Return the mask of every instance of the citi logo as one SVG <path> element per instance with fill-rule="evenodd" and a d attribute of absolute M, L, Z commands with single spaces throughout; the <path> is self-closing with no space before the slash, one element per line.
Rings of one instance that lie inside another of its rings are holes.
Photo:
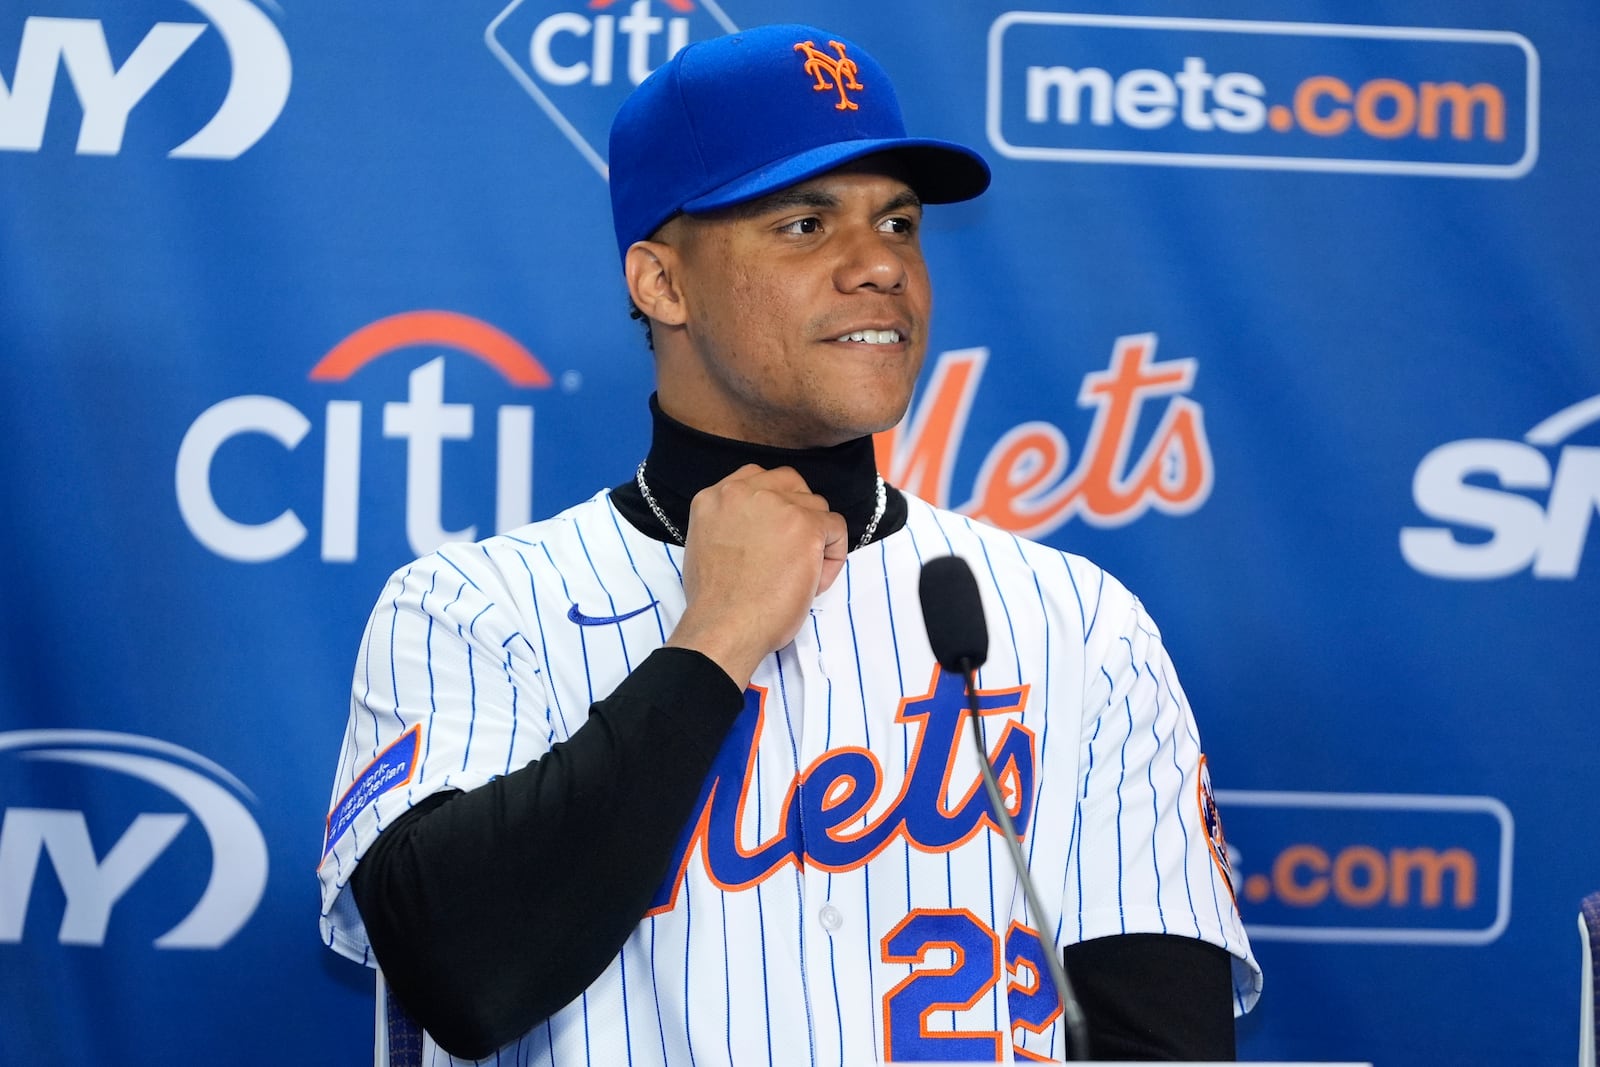
<path fill-rule="evenodd" d="M 25 19 L 9 84 L 0 69 L 0 150 L 38 152 L 43 145 L 59 70 L 63 66 L 82 111 L 75 151 L 81 155 L 118 155 L 131 114 L 209 28 L 206 23 L 156 21 L 120 65 L 114 64 L 101 20 L 34 16 Z M 207 18 L 226 48 L 232 69 L 229 83 L 217 109 L 200 129 L 166 154 L 171 158 L 232 160 L 257 143 L 273 125 L 285 105 L 291 85 L 291 62 L 283 37 L 266 14 L 246 0 L 184 0 Z"/>
<path fill-rule="evenodd" d="M 1520 441 L 1478 438 L 1453 441 L 1435 448 L 1422 459 L 1413 478 L 1413 499 L 1419 511 L 1442 525 L 1404 527 L 1399 534 L 1400 551 L 1408 564 L 1421 573 L 1443 579 L 1478 580 L 1505 578 L 1530 569 L 1535 579 L 1576 579 L 1600 498 L 1600 447 L 1563 443 L 1600 419 L 1600 396 L 1592 397 L 1556 413 L 1529 430 Z M 1528 493 L 1546 494 L 1542 502 Z"/>
<path fill-rule="evenodd" d="M 298 514 L 290 507 L 265 520 L 229 513 L 214 490 L 222 482 L 254 484 L 261 480 L 255 471 L 232 462 L 224 476 L 218 473 L 224 447 L 239 438 L 263 437 L 293 452 L 313 429 L 310 418 L 283 398 L 247 394 L 222 400 L 200 414 L 185 433 L 177 454 L 175 481 L 178 507 L 188 529 L 201 544 L 223 558 L 241 562 L 266 562 L 284 557 L 305 542 L 309 532 Z M 477 525 L 448 530 L 442 518 L 446 442 L 471 442 L 477 429 L 474 406 L 444 401 L 446 356 L 439 354 L 409 374 L 407 399 L 382 405 L 382 436 L 405 441 L 405 530 L 412 552 L 422 556 L 448 541 L 477 539 Z M 321 383 L 343 383 L 386 355 L 423 346 L 443 347 L 488 365 L 510 385 L 519 389 L 549 387 L 551 378 L 533 354 L 501 330 L 470 316 L 444 311 L 411 311 L 374 322 L 343 339 L 312 368 L 309 379 Z M 358 400 L 332 399 L 324 406 L 321 557 L 326 562 L 349 562 L 357 559 L 362 473 L 363 404 Z M 495 530 L 506 531 L 531 521 L 534 408 L 508 403 L 497 409 Z"/>
<path fill-rule="evenodd" d="M 633 0 L 619 13 L 623 0 L 592 0 L 580 11 L 575 4 L 536 0 L 513 0 L 487 26 L 484 43 L 601 178 L 609 177 L 605 154 L 611 118 L 629 91 L 692 41 L 738 30 L 714 0 Z"/>
<path fill-rule="evenodd" d="M 179 923 L 154 938 L 157 948 L 216 949 L 227 943 L 250 919 L 263 896 L 268 872 L 268 852 L 262 832 L 243 801 L 255 802 L 250 790 L 226 769 L 185 748 L 153 738 L 111 732 L 75 730 L 36 730 L 0 733 L 0 758 L 98 769 L 153 785 L 180 802 L 185 812 L 140 812 L 103 855 L 96 856 L 84 810 L 7 806 L 0 824 L 0 945 L 24 940 L 32 892 L 48 860 L 66 900 L 56 938 L 62 945 L 101 946 L 105 941 L 114 908 L 141 879 L 161 877 L 152 868 L 192 820 L 200 825 L 210 846 L 211 870 L 200 897 Z"/>

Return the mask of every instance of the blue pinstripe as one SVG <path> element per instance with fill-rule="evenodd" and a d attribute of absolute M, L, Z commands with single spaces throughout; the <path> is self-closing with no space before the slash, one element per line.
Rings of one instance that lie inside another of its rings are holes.
<path fill-rule="evenodd" d="M 1194 903 L 1190 873 L 1190 859 L 1188 830 L 1183 811 L 1187 779 L 1178 761 L 1176 736 L 1174 733 L 1170 750 L 1172 766 L 1179 779 L 1179 798 L 1174 808 L 1179 823 L 1183 845 L 1184 886 L 1196 937 L 1202 933 Z M 1157 720 L 1159 720 L 1161 708 L 1161 688 L 1158 681 L 1156 694 L 1157 706 Z M 1173 699 L 1174 714 L 1181 720 L 1182 708 Z M 1157 676 L 1154 669 L 1147 661 L 1145 670 L 1153 677 Z"/>
<path fill-rule="evenodd" d="M 1131 700 L 1125 696 L 1124 702 L 1128 723 L 1128 731 L 1120 748 L 1120 772 L 1116 791 L 1117 805 L 1116 833 L 1118 870 L 1117 883 L 1117 893 L 1119 916 L 1122 931 L 1126 933 L 1126 922 L 1124 892 L 1124 853 L 1122 823 L 1124 810 L 1123 789 L 1126 780 L 1127 758 L 1127 748 L 1133 734 L 1134 725 L 1131 708 Z"/>
<path fill-rule="evenodd" d="M 900 653 L 898 635 L 894 615 L 894 607 L 887 564 L 887 553 L 880 552 L 880 560 L 884 582 L 884 594 L 892 646 L 896 669 L 896 679 L 901 692 L 905 691 L 904 671 Z M 908 841 L 903 841 L 903 869 L 906 873 L 906 911 L 910 911 L 912 907 L 912 888 L 910 878 L 910 845 Z M 903 767 L 901 772 L 908 773 L 910 749 L 909 745 L 902 744 Z M 911 968 L 907 964 L 908 974 Z M 904 735 L 905 727 L 901 727 Z"/>
<path fill-rule="evenodd" d="M 829 971 L 834 1003 L 834 1009 L 840 1053 L 840 1067 L 844 1067 L 844 1033 L 834 938 L 830 935 L 827 939 L 829 958 Z M 831 673 L 823 674 L 826 695 L 825 712 L 824 750 L 831 750 L 833 715 L 833 684 Z M 822 638 L 814 611 L 810 616 L 814 640 L 817 646 L 819 660 L 825 660 Z M 825 882 L 825 899 L 831 901 L 833 873 L 828 871 Z M 812 1061 L 816 1062 L 816 1050 L 813 1042 Z M 802 929 L 802 947 L 804 934 Z"/>
<path fill-rule="evenodd" d="M 732 1036 L 731 977 L 731 972 L 725 965 L 724 970 L 726 1034 L 726 1041 L 729 1063 L 735 1063 Z M 728 958 L 727 894 L 718 894 L 721 905 L 722 919 L 722 938 L 724 950 L 724 959 Z"/>
<path fill-rule="evenodd" d="M 375 744 L 377 737 L 377 722 L 375 713 L 372 713 L 370 704 L 371 684 L 371 639 L 378 612 L 374 611 L 369 617 L 363 632 L 361 648 L 364 653 L 364 661 L 363 665 L 365 684 L 362 702 L 373 722 Z M 349 730 L 349 762 L 343 773 L 344 780 L 352 780 L 359 766 L 360 758 L 358 754 L 360 749 L 356 722 L 352 720 Z M 376 746 L 371 755 L 376 756 Z"/>
<path fill-rule="evenodd" d="M 625 555 L 633 572 L 638 579 L 646 598 L 653 602 L 652 613 L 657 624 L 659 638 L 664 643 L 667 636 L 662 621 L 659 597 L 653 591 L 639 570 L 627 540 L 621 528 L 618 513 L 614 506 L 608 509 L 613 528 L 617 535 L 617 540 Z"/>
<path fill-rule="evenodd" d="M 608 601 L 609 610 L 612 614 L 616 614 L 616 600 L 608 588 L 595 565 L 583 535 L 581 525 L 574 524 L 574 529 L 580 546 L 598 585 Z M 632 667 L 622 626 L 606 627 L 616 632 L 626 672 L 631 673 Z"/>
<path fill-rule="evenodd" d="M 1083 794 L 1075 808 L 1075 823 L 1081 820 L 1082 801 L 1087 799 L 1089 790 L 1089 779 L 1093 772 L 1094 762 L 1093 747 L 1104 721 L 1103 716 L 1097 718 L 1095 730 L 1087 746 L 1088 756 L 1088 765 L 1084 779 Z M 1076 852 L 1074 861 L 1077 871 L 1077 890 L 1079 903 L 1078 939 L 1082 939 L 1084 932 L 1082 903 L 1083 893 L 1082 835 L 1075 835 Z"/>
<path fill-rule="evenodd" d="M 979 545 L 997 597 L 1000 601 L 1014 655 L 1016 685 L 1023 682 L 1020 655 L 1011 612 L 989 554 L 986 540 L 980 540 Z M 989 925 L 991 930 L 998 929 L 997 907 L 995 899 L 994 854 L 994 834 L 984 834 L 989 872 L 989 886 L 990 910 Z M 998 1018 L 999 996 L 990 998 L 994 1016 L 994 1026 L 998 1029 L 999 1023 Z M 1026 706 L 1019 712 L 1019 721 L 1023 721 L 1026 713 Z M 1045 658 L 1048 663 L 1048 654 Z"/>
<path fill-rule="evenodd" d="M 692 944 L 693 890 L 690 880 L 686 879 L 682 893 L 684 921 L 684 939 L 686 945 Z M 683 985 L 685 1003 L 693 1003 L 690 976 L 690 961 L 693 954 L 685 950 Z M 690 1054 L 691 1067 L 697 1062 L 691 1038 L 691 1032 L 686 1015 L 684 1023 L 685 1044 Z"/>
<path fill-rule="evenodd" d="M 1151 728 L 1152 735 L 1156 742 L 1156 750 L 1147 766 L 1147 780 L 1151 791 L 1152 813 L 1152 825 L 1151 846 L 1153 871 L 1156 883 L 1156 900 L 1158 916 L 1164 934 L 1168 932 L 1168 927 L 1165 917 L 1161 873 L 1158 851 L 1158 836 L 1154 828 L 1159 824 L 1160 810 L 1159 795 L 1153 779 L 1153 767 L 1162 747 L 1161 741 L 1155 729 L 1154 719 Z M 1159 704 L 1156 718 L 1159 719 Z"/>
<path fill-rule="evenodd" d="M 394 637 L 397 626 L 399 600 L 413 568 L 408 566 L 398 585 L 394 598 L 391 602 L 391 626 L 389 648 L 391 675 L 391 686 L 395 686 Z M 371 750 L 371 757 L 375 759 L 381 746 L 379 728 L 376 714 L 371 707 L 370 699 L 364 699 L 364 703 L 372 717 L 373 733 L 373 746 Z M 367 667 L 367 697 L 370 697 L 371 690 L 370 671 L 370 646 L 369 644 Z M 394 693 L 392 687 L 391 693 L 398 709 L 398 695 Z"/>
<path fill-rule="evenodd" d="M 536 663 L 550 663 L 548 638 L 543 625 L 543 614 L 539 607 L 537 584 L 532 574 L 531 567 L 523 551 L 516 551 L 515 555 L 525 572 L 534 609 L 532 613 L 540 635 L 540 648 L 536 658 Z M 548 698 L 554 703 L 556 714 L 562 725 L 563 736 L 571 736 L 571 731 L 560 702 L 559 686 L 552 684 L 546 686 Z M 536 666 L 536 673 L 540 669 Z"/>
<path fill-rule="evenodd" d="M 858 690 L 863 722 L 863 744 L 870 751 L 872 747 L 870 718 L 868 714 L 858 634 L 853 608 L 854 601 L 852 568 L 848 559 L 843 569 L 846 582 L 846 607 L 858 684 Z M 873 928 L 872 923 L 871 866 L 867 865 L 862 870 L 865 921 L 869 930 Z M 877 997 L 876 988 L 873 949 L 869 938 L 862 946 L 868 956 L 869 993 L 875 1002 Z M 872 1027 L 874 1048 L 882 1048 L 876 1013 L 869 1013 Z M 863 827 L 867 825 L 868 815 L 864 811 L 861 817 Z"/>

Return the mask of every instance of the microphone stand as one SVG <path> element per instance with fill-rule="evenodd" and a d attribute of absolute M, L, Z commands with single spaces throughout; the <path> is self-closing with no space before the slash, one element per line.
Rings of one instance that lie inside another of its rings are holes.
<path fill-rule="evenodd" d="M 1088 1060 L 1088 1040 L 1086 1022 L 1080 1005 L 1054 947 L 1054 928 L 1048 913 L 1039 902 L 1013 822 L 1006 806 L 989 759 L 976 686 L 975 672 L 969 659 L 962 658 L 961 669 L 966 685 L 974 742 L 978 750 L 980 770 L 990 802 L 1021 883 L 1027 905 L 1041 927 L 1046 950 L 1044 954 L 1052 982 L 1055 987 L 1068 1035 L 1068 1056 L 1071 1061 Z"/>

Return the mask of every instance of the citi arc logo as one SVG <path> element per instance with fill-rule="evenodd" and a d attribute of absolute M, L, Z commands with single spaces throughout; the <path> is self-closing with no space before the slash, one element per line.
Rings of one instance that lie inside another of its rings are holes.
<path fill-rule="evenodd" d="M 512 0 L 487 26 L 484 39 L 489 50 L 603 180 L 608 178 L 607 144 L 611 119 L 629 92 L 691 41 L 735 32 L 739 29 L 713 0 L 591 0 L 585 5 L 537 0 Z"/>
<path fill-rule="evenodd" d="M 264 893 L 268 871 L 268 852 L 264 837 L 245 804 L 256 802 L 250 790 L 225 768 L 185 748 L 154 738 L 104 731 L 46 729 L 0 733 L 0 761 L 17 759 L 98 769 L 153 785 L 180 803 L 186 812 L 140 812 L 102 856 L 96 856 L 84 811 L 18 806 L 7 807 L 0 822 L 0 944 L 20 942 L 24 938 L 33 891 L 46 864 L 52 867 L 66 899 L 56 939 L 63 944 L 96 946 L 104 944 L 115 906 L 142 879 L 191 821 L 198 822 L 210 845 L 211 872 L 199 899 L 178 923 L 154 938 L 155 947 L 167 949 L 216 949 L 229 942 L 252 917 Z"/>
<path fill-rule="evenodd" d="M 289 452 L 297 449 L 314 427 L 307 415 L 281 397 L 245 394 L 219 401 L 200 414 L 185 432 L 175 462 L 175 494 L 183 521 L 195 538 L 211 552 L 233 561 L 259 563 L 280 559 L 297 549 L 310 535 L 304 521 L 291 506 L 266 519 L 234 511 L 218 497 L 217 486 L 256 483 L 256 471 L 229 458 L 231 441 L 263 436 Z M 478 525 L 449 529 L 443 521 L 444 453 L 447 443 L 472 441 L 477 427 L 475 406 L 445 401 L 446 354 L 437 354 L 409 374 L 407 399 L 382 404 L 382 435 L 405 442 L 405 530 L 412 552 L 423 556 L 449 540 L 476 540 Z M 421 310 L 395 314 L 362 327 L 335 345 L 310 369 L 309 380 L 338 386 L 384 357 L 421 348 L 442 348 L 486 365 L 515 389 L 543 389 L 552 385 L 549 374 L 533 354 L 504 331 L 472 316 L 449 311 Z M 357 558 L 361 500 L 363 404 L 359 400 L 331 399 L 324 408 L 324 448 L 322 470 L 321 558 L 326 562 L 351 562 Z M 508 403 L 496 411 L 495 531 L 509 530 L 531 521 L 534 408 Z M 282 505 L 251 501 L 256 511 Z"/>
<path fill-rule="evenodd" d="M 282 35 L 264 11 L 246 0 L 184 0 L 207 19 L 208 23 L 156 21 L 119 66 L 113 60 L 103 24 L 95 18 L 26 17 L 9 82 L 0 68 L 0 150 L 38 152 L 43 145 L 59 71 L 64 68 L 82 113 L 75 149 L 79 155 L 117 155 L 121 150 L 130 115 L 211 27 L 227 49 L 231 73 L 226 92 L 213 115 L 200 129 L 166 154 L 171 158 L 232 160 L 257 143 L 275 123 L 288 98 L 292 76 L 290 56 Z"/>

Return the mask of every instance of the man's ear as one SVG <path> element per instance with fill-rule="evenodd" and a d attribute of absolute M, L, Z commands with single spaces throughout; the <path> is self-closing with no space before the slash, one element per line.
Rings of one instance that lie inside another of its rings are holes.
<path fill-rule="evenodd" d="M 627 251 L 624 263 L 625 274 L 631 298 L 636 306 L 652 321 L 672 326 L 682 325 L 688 318 L 683 295 L 678 283 L 677 270 L 679 263 L 676 248 L 660 242 L 647 240 L 634 243 Z"/>

